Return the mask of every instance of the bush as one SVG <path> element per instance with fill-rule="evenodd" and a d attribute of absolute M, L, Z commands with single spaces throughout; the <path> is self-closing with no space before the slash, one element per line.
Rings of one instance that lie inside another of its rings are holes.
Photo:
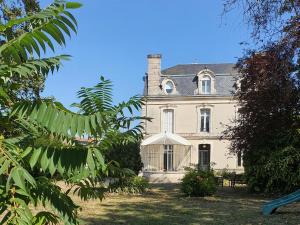
<path fill-rule="evenodd" d="M 296 148 L 292 146 L 289 146 L 282 149 L 275 150 L 270 154 L 266 156 L 261 157 L 254 162 L 247 157 L 246 160 L 245 174 L 247 181 L 249 190 L 255 192 L 280 193 L 288 193 L 300 188 L 300 148 Z M 247 165 L 251 163 L 252 161 L 251 165 Z"/>
<path fill-rule="evenodd" d="M 117 193 L 127 193 L 136 194 L 146 192 L 149 187 L 149 182 L 143 177 L 137 176 L 133 176 L 131 177 L 127 177 L 119 179 L 118 181 L 111 186 L 111 191 Z"/>
<path fill-rule="evenodd" d="M 193 196 L 198 197 L 209 196 L 215 193 L 217 188 L 217 186 L 213 171 L 206 171 L 188 168 L 186 173 L 182 180 L 181 187 L 182 192 L 188 196 Z"/>
<path fill-rule="evenodd" d="M 114 144 L 112 149 L 106 152 L 105 157 L 106 161 L 108 162 L 113 160 L 114 161 L 118 162 L 121 168 L 126 168 L 130 169 L 135 172 L 136 176 L 142 168 L 143 166 L 141 159 L 140 152 L 140 143 L 141 142 L 137 141 L 133 143 L 123 144 Z"/>

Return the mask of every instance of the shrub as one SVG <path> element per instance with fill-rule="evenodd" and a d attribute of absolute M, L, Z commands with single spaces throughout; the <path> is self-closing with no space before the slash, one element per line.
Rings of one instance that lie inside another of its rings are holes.
<path fill-rule="evenodd" d="M 111 149 L 105 154 L 105 158 L 108 162 L 112 160 L 117 161 L 120 165 L 121 168 L 126 168 L 130 169 L 135 172 L 136 176 L 141 169 L 142 169 L 143 165 L 141 160 L 140 151 L 140 143 L 141 142 L 137 141 L 136 142 L 125 144 L 114 144 L 112 149 Z"/>
<path fill-rule="evenodd" d="M 261 157 L 254 163 L 252 165 L 245 168 L 245 173 L 248 185 L 249 190 L 255 192 L 282 193 L 288 193 L 294 191 L 300 187 L 300 148 L 296 148 L 292 146 L 287 147 L 274 151 L 266 157 Z M 245 162 L 248 163 L 249 159 Z"/>
<path fill-rule="evenodd" d="M 149 183 L 144 177 L 138 176 L 130 176 L 132 177 L 127 177 L 119 179 L 118 181 L 111 186 L 111 191 L 117 193 L 127 193 L 136 194 L 146 192 L 149 187 Z"/>
<path fill-rule="evenodd" d="M 186 173 L 182 180 L 181 187 L 182 192 L 188 196 L 195 196 L 200 197 L 207 196 L 211 195 L 215 193 L 217 188 L 216 181 L 212 170 L 206 171 L 188 168 Z"/>

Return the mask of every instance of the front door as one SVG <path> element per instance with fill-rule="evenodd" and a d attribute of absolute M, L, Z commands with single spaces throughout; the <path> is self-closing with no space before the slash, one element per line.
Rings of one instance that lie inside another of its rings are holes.
<path fill-rule="evenodd" d="M 164 145 L 164 171 L 172 171 L 174 170 L 173 165 L 173 145 Z"/>
<path fill-rule="evenodd" d="M 201 144 L 199 145 L 198 156 L 198 165 L 199 169 L 203 170 L 207 170 L 210 169 L 210 145 L 208 144 Z"/>

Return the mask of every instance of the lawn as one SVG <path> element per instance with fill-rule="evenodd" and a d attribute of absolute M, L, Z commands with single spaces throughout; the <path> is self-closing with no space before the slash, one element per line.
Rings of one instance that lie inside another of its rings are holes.
<path fill-rule="evenodd" d="M 151 190 L 145 194 L 136 196 L 118 195 L 111 195 L 101 202 L 97 201 L 81 202 L 82 208 L 80 215 L 83 224 L 88 225 L 104 225 L 121 224 L 144 225 L 193 224 L 266 224 L 300 224 L 300 203 L 296 203 L 279 209 L 275 215 L 265 217 L 261 215 L 261 205 L 269 199 L 259 195 L 252 195 L 247 193 L 245 189 L 241 187 L 234 189 L 227 187 L 220 188 L 214 197 L 192 198 L 185 197 L 180 193 L 178 185 L 152 185 Z"/>

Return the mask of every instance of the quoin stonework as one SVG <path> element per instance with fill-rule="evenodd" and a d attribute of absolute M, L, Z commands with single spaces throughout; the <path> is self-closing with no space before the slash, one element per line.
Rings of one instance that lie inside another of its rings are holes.
<path fill-rule="evenodd" d="M 229 152 L 229 141 L 220 138 L 227 124 L 232 123 L 237 115 L 237 102 L 233 99 L 234 87 L 237 77 L 237 72 L 234 68 L 234 64 L 229 63 L 207 64 L 182 64 L 161 70 L 161 64 L 162 56 L 159 54 L 152 54 L 147 56 L 148 64 L 148 70 L 144 79 L 144 94 L 146 102 L 142 110 L 142 115 L 153 119 L 144 123 L 145 128 L 144 139 L 141 144 L 141 155 L 144 166 L 142 172 L 144 176 L 149 178 L 153 182 L 179 182 L 183 175 L 185 167 L 198 167 L 204 169 L 212 168 L 217 171 L 225 169 L 238 172 L 243 170 L 240 155 L 234 155 Z"/>

